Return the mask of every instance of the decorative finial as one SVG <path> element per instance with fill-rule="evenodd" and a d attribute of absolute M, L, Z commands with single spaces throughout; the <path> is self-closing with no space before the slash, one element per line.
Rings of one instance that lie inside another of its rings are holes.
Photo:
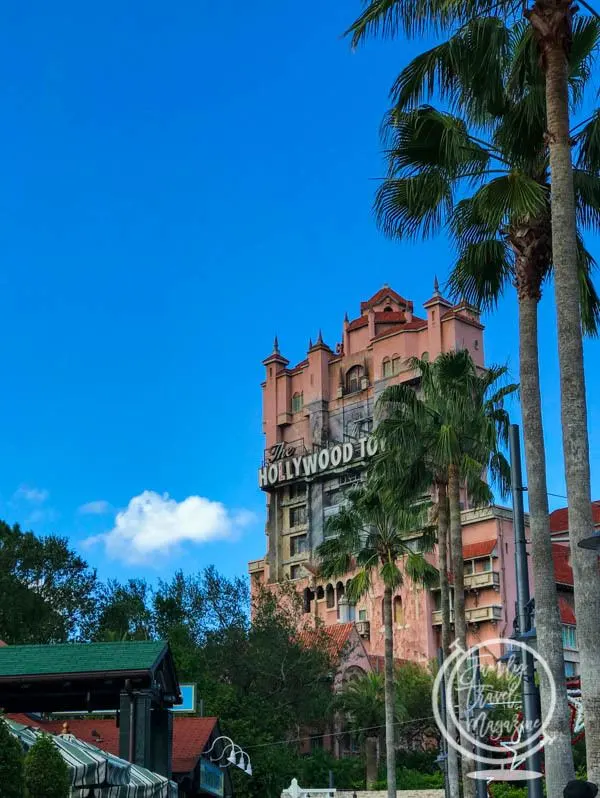
<path fill-rule="evenodd" d="M 389 285 L 386 281 L 383 285 L 383 289 L 384 288 L 388 289 L 389 287 Z"/>
<path fill-rule="evenodd" d="M 274 341 L 273 352 L 279 354 L 278 336 L 275 336 Z"/>
<path fill-rule="evenodd" d="M 309 338 L 309 343 L 308 348 L 309 350 L 313 348 L 313 345 L 312 338 L 313 337 Z"/>
<path fill-rule="evenodd" d="M 67 721 L 65 721 L 62 725 L 62 734 L 67 735 L 70 733 L 70 729 L 69 725 Z"/>
<path fill-rule="evenodd" d="M 347 324 L 349 321 L 349 319 L 347 311 L 346 310 L 344 320 Z"/>
<path fill-rule="evenodd" d="M 317 344 L 323 344 L 323 340 L 322 333 L 321 329 L 319 329 L 319 336 L 318 334 Z"/>
<path fill-rule="evenodd" d="M 439 285 L 437 274 L 434 278 L 434 292 L 436 296 L 440 294 Z"/>

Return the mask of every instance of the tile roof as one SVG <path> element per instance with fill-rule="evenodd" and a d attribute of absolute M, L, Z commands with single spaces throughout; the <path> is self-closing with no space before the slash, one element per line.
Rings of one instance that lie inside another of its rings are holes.
<path fill-rule="evenodd" d="M 401 323 L 406 321 L 406 314 L 402 311 L 383 311 L 379 312 L 375 312 L 375 323 L 378 324 L 384 323 L 397 322 Z"/>
<path fill-rule="evenodd" d="M 463 558 L 466 560 L 491 556 L 497 544 L 496 538 L 487 540 L 480 541 L 470 544 L 463 545 Z"/>
<path fill-rule="evenodd" d="M 79 644 L 31 645 L 8 646 L 0 648 L 0 677 L 31 676 L 101 672 L 146 671 L 152 669 L 168 645 L 163 641 L 134 641 L 126 642 Z"/>
<path fill-rule="evenodd" d="M 172 769 L 173 773 L 188 773 L 192 771 L 205 748 L 218 722 L 217 717 L 182 717 L 174 716 L 173 721 L 173 738 Z M 70 733 L 83 741 L 94 744 L 100 749 L 119 756 L 119 729 L 113 719 L 82 719 L 39 721 L 25 715 L 9 714 L 11 719 L 28 726 L 38 727 L 54 734 L 62 733 L 64 722 L 68 723 Z"/>
<path fill-rule="evenodd" d="M 380 290 L 373 295 L 370 299 L 361 303 L 361 312 L 369 309 L 385 300 L 388 296 L 399 304 L 405 305 L 410 308 L 413 303 L 405 299 L 392 289 L 387 286 L 383 286 Z"/>
<path fill-rule="evenodd" d="M 318 629 L 306 629 L 301 631 L 300 636 L 301 642 L 307 645 L 317 642 L 321 642 L 321 636 L 324 632 L 327 638 L 322 642 L 327 648 L 327 652 L 333 659 L 339 659 L 342 653 L 344 648 L 348 643 L 351 635 L 355 627 L 355 623 L 341 623 L 323 626 Z"/>
<path fill-rule="evenodd" d="M 572 568 L 570 564 L 570 550 L 568 546 L 554 543 L 552 546 L 552 555 L 554 564 L 555 578 L 556 582 L 561 584 L 574 585 Z"/>
<path fill-rule="evenodd" d="M 426 320 L 420 319 L 414 316 L 412 321 L 402 324 L 401 326 L 389 328 L 377 334 L 373 339 L 374 340 L 390 335 L 399 333 L 403 333 L 407 331 L 414 331 L 424 329 L 426 328 L 427 324 Z"/>
<path fill-rule="evenodd" d="M 556 510 L 550 513 L 550 529 L 551 533 L 568 532 L 568 508 L 564 507 Z M 595 526 L 600 525 L 600 500 L 592 501 L 592 510 L 593 522 Z"/>
<path fill-rule="evenodd" d="M 561 621 L 563 624 L 572 625 L 576 625 L 576 618 L 572 607 L 565 598 L 561 597 L 558 599 Z"/>
<path fill-rule="evenodd" d="M 347 330 L 349 331 L 355 330 L 364 327 L 368 325 L 368 320 L 367 316 L 362 316 L 349 322 Z"/>

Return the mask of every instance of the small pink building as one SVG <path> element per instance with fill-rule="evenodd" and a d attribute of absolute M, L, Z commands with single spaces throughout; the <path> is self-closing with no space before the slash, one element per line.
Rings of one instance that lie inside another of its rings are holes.
<path fill-rule="evenodd" d="M 423 315 L 415 315 L 413 303 L 386 286 L 360 305 L 360 316 L 342 321 L 341 341 L 332 348 L 319 336 L 315 343 L 310 340 L 306 358 L 292 368 L 280 351 L 277 339 L 272 353 L 264 360 L 263 405 L 263 429 L 266 445 L 263 463 L 259 467 L 258 480 L 267 497 L 267 556 L 248 565 L 253 584 L 276 584 L 290 579 L 303 595 L 305 612 L 328 625 L 354 622 L 369 655 L 383 655 L 382 584 L 375 583 L 370 594 L 354 606 L 344 598 L 350 574 L 334 583 L 319 579 L 314 551 L 327 535 L 327 519 L 339 510 L 349 489 L 363 478 L 368 460 L 377 450 L 377 440 L 372 435 L 377 399 L 389 384 L 416 381 L 408 361 L 413 355 L 433 360 L 442 352 L 467 348 L 477 365 L 484 367 L 483 329 L 477 310 L 465 303 L 454 305 L 442 296 L 436 281 L 433 295 L 423 306 Z M 464 496 L 463 520 L 466 602 L 470 644 L 509 637 L 513 631 L 516 598 L 512 512 L 502 507 L 472 508 Z M 424 590 L 407 582 L 394 598 L 395 657 L 424 663 L 434 658 L 440 643 L 441 616 L 438 590 Z M 572 572 L 569 584 L 562 585 L 564 618 L 575 621 L 565 608 L 572 607 Z M 504 653 L 492 642 L 486 649 L 494 659 Z M 556 544 L 557 558 L 563 564 L 565 545 Z"/>

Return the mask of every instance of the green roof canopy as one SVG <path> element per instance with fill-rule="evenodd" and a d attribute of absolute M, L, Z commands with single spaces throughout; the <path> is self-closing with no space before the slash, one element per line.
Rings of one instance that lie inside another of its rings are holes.
<path fill-rule="evenodd" d="M 149 671 L 155 667 L 168 645 L 163 641 L 134 641 L 128 642 L 92 643 L 88 644 L 78 643 L 42 645 L 23 645 L 0 647 L 0 680 L 4 677 L 79 674 L 131 671 Z"/>
<path fill-rule="evenodd" d="M 0 708 L 8 712 L 33 712 L 115 710 L 120 706 L 121 691 L 151 690 L 156 705 L 168 707 L 181 702 L 180 690 L 172 656 L 168 643 L 163 641 L 130 641 L 109 643 L 32 645 L 0 647 Z"/>

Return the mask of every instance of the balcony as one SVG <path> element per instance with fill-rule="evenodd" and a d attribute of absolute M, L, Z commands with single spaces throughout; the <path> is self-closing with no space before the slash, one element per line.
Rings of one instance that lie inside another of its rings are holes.
<path fill-rule="evenodd" d="M 366 639 L 370 639 L 370 622 L 367 620 L 364 620 L 355 622 L 356 628 L 360 637 Z"/>
<path fill-rule="evenodd" d="M 499 573 L 495 571 L 486 571 L 465 575 L 464 579 L 465 589 L 474 590 L 485 588 L 499 588 Z"/>
<path fill-rule="evenodd" d="M 248 565 L 248 570 L 250 574 L 259 573 L 263 572 L 265 568 L 265 558 L 261 558 L 261 559 L 250 561 Z"/>
<path fill-rule="evenodd" d="M 286 426 L 292 424 L 292 412 L 282 412 L 277 415 L 277 426 Z"/>
<path fill-rule="evenodd" d="M 467 622 L 470 623 L 494 622 L 502 619 L 502 607 L 498 605 L 486 606 L 466 609 L 465 613 Z M 441 625 L 442 621 L 442 615 L 441 610 L 432 611 L 432 625 L 437 626 Z M 451 623 L 454 619 L 454 614 L 451 612 Z"/>

